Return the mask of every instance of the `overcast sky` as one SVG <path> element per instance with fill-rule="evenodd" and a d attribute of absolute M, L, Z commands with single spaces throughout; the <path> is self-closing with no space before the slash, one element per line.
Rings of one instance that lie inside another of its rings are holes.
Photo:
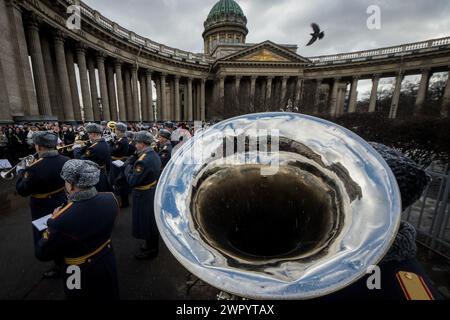
<path fill-rule="evenodd" d="M 268 40 L 278 43 L 299 45 L 298 53 L 307 57 L 319 55 L 368 49 L 442 37 L 450 35 L 450 0 L 444 0 L 241 0 L 237 0 L 247 17 L 249 33 L 246 42 L 256 43 Z M 211 9 L 218 0 L 84 0 L 88 5 L 100 12 L 105 16 L 123 26 L 155 41 L 184 50 L 200 52 L 204 49 L 201 35 L 203 31 L 203 23 Z M 377 5 L 381 11 L 381 28 L 377 30 L 368 30 L 366 22 L 369 16 L 366 12 L 369 5 Z M 317 22 L 326 33 L 326 38 L 310 47 L 304 47 L 309 40 L 310 22 Z"/>

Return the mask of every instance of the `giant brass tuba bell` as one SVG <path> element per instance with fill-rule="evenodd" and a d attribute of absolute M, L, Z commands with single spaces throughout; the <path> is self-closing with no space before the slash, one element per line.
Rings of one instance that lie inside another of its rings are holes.
<path fill-rule="evenodd" d="M 401 206 L 400 195 L 395 178 L 384 160 L 368 143 L 350 131 L 325 120 L 294 113 L 262 113 L 237 117 L 217 124 L 197 135 L 182 146 L 166 167 L 160 179 L 155 196 L 155 213 L 158 226 L 163 239 L 171 252 L 190 272 L 216 288 L 238 296 L 256 299 L 306 299 L 326 295 L 347 286 L 365 275 L 369 267 L 378 263 L 392 244 L 400 222 Z"/>

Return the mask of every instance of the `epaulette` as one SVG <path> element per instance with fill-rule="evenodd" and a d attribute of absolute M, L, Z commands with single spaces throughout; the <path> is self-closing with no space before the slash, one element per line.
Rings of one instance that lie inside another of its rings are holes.
<path fill-rule="evenodd" d="M 42 158 L 39 159 L 35 161 L 31 164 L 27 167 L 29 168 L 35 165 L 44 159 Z"/>
<path fill-rule="evenodd" d="M 141 155 L 138 159 L 138 161 L 140 161 L 144 160 L 147 154 L 145 153 Z"/>
<path fill-rule="evenodd" d="M 70 208 L 73 204 L 73 202 L 69 202 L 68 204 L 59 210 L 59 211 L 52 215 L 51 219 L 55 220 L 56 219 L 63 213 Z"/>
<path fill-rule="evenodd" d="M 414 273 L 410 272 L 401 271 L 396 274 L 396 277 L 403 292 L 407 300 L 434 300 L 434 298 L 425 282 L 422 277 Z"/>

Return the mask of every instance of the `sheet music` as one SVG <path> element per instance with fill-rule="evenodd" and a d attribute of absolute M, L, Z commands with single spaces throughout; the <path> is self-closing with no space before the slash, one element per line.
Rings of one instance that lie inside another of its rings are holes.
<path fill-rule="evenodd" d="M 6 159 L 0 159 L 0 169 L 11 169 L 12 167 L 12 166 L 8 160 Z"/>
<path fill-rule="evenodd" d="M 121 167 L 124 165 L 124 162 L 120 160 L 116 160 L 112 162 L 113 166 L 114 164 L 115 166 L 120 168 Z"/>
<path fill-rule="evenodd" d="M 32 224 L 40 231 L 44 231 L 43 230 L 47 229 L 47 222 L 52 216 L 52 214 L 50 214 L 38 219 L 37 219 L 33 221 L 32 220 Z"/>

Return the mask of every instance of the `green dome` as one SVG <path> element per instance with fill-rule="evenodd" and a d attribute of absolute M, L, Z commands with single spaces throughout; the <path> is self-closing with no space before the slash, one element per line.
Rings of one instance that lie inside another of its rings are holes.
<path fill-rule="evenodd" d="M 219 2 L 214 5 L 209 14 L 207 20 L 213 19 L 219 17 L 219 16 L 230 15 L 240 16 L 245 17 L 245 16 L 240 6 L 233 0 L 220 0 Z"/>

